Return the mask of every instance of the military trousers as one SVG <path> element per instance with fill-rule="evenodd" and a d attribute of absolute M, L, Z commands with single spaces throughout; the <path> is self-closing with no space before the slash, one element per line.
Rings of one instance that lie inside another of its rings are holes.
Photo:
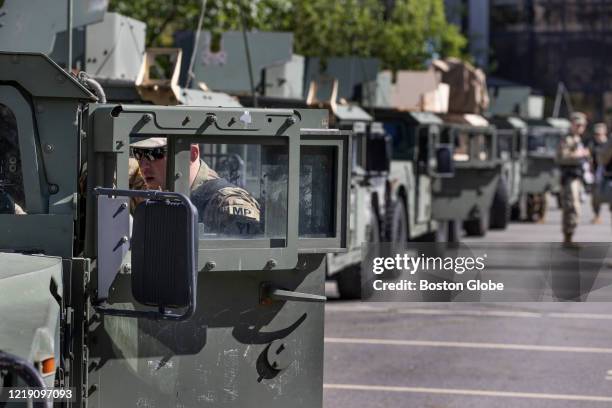
<path fill-rule="evenodd" d="M 562 210 L 562 230 L 564 234 L 568 234 L 570 235 L 574 233 L 579 221 L 580 213 L 580 195 L 582 187 L 582 183 L 580 178 L 570 178 L 562 180 L 560 195 Z"/>

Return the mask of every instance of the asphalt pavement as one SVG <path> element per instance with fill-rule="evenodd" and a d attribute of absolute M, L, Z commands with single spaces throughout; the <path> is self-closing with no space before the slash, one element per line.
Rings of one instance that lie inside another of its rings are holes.
<path fill-rule="evenodd" d="M 423 407 L 427 408 L 502 407 L 612 407 L 612 303 L 583 303 L 567 302 L 545 303 L 384 303 L 338 300 L 334 283 L 327 283 L 326 289 L 329 300 L 326 306 L 325 341 L 324 407 Z M 557 242 L 561 241 L 560 224 L 560 211 L 553 205 L 544 224 L 512 223 L 506 231 L 490 231 L 485 238 L 464 240 L 487 242 Z M 603 224 L 591 225 L 592 214 L 588 202 L 584 202 L 582 219 L 576 237 L 579 242 L 612 242 L 612 229 L 608 208 L 603 207 Z"/>

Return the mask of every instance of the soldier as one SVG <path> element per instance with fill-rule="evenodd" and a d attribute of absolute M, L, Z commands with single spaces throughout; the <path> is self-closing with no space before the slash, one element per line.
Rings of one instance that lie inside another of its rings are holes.
<path fill-rule="evenodd" d="M 592 160 L 592 166 L 595 172 L 597 171 L 599 163 L 598 158 L 599 152 L 606 143 L 608 139 L 607 131 L 607 127 L 605 123 L 596 123 L 593 128 L 593 135 L 588 144 Z M 593 224 L 600 224 L 601 220 L 600 213 L 601 201 L 598 194 L 597 187 L 595 185 L 591 192 L 592 196 L 591 198 L 594 215 Z"/>
<path fill-rule="evenodd" d="M 570 134 L 566 136 L 560 141 L 557 152 L 557 162 L 560 167 L 561 173 L 561 190 L 560 195 L 562 207 L 562 228 L 565 246 L 574 246 L 572 238 L 579 220 L 580 210 L 580 197 L 582 186 L 582 179 L 584 172 L 584 165 L 587 164 L 590 157 L 590 153 L 588 149 L 583 146 L 582 137 L 587 126 L 586 114 L 579 112 L 574 112 L 571 116 L 571 121 Z"/>
<path fill-rule="evenodd" d="M 205 232 L 227 235 L 252 235 L 260 232 L 260 204 L 247 191 L 232 184 L 222 178 L 200 158 L 200 152 L 198 144 L 192 144 L 190 150 L 190 184 L 191 200 L 198 210 L 199 214 L 199 222 L 204 224 Z M 149 188 L 156 189 L 164 189 L 166 182 L 166 166 L 167 144 L 166 138 L 160 137 L 153 137 L 131 143 L 133 155 L 138 161 L 145 181 Z"/>

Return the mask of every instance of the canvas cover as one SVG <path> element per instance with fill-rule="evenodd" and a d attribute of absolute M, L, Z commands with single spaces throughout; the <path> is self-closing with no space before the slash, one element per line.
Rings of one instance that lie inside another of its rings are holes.
<path fill-rule="evenodd" d="M 486 74 L 481 70 L 464 61 L 454 58 L 447 58 L 447 59 L 434 61 L 432 65 L 436 71 L 440 73 L 442 81 L 450 86 L 449 104 L 448 108 L 449 112 L 460 113 L 468 113 L 481 114 L 489 107 L 489 100 L 486 83 Z"/>

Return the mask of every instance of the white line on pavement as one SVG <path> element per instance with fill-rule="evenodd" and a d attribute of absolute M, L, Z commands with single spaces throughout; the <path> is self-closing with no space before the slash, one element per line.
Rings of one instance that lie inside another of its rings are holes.
<path fill-rule="evenodd" d="M 528 318 L 542 318 L 573 319 L 596 320 L 612 320 L 612 314 L 594 313 L 551 312 L 546 313 L 496 310 L 495 311 L 483 310 L 460 310 L 438 309 L 402 309 L 381 307 L 363 306 L 331 306 L 327 305 L 326 311 L 331 312 L 363 312 L 386 313 L 392 312 L 400 314 L 419 315 L 456 316 L 470 316 L 505 317 Z"/>
<path fill-rule="evenodd" d="M 486 349 L 508 350 L 531 351 L 563 352 L 576 353 L 585 353 L 612 354 L 612 348 L 581 347 L 532 345 L 520 344 L 496 343 L 464 342 L 437 341 L 415 340 L 371 339 L 373 338 L 341 338 L 325 337 L 325 343 L 336 344 L 384 345 L 397 346 L 436 347 L 459 348 Z"/>
<path fill-rule="evenodd" d="M 510 398 L 522 398 L 539 399 L 592 402 L 612 402 L 612 397 L 580 395 L 535 393 L 496 391 L 479 390 L 415 387 L 385 386 L 347 384 L 324 384 L 324 389 L 341 390 L 374 391 L 391 392 L 416 393 L 451 395 L 476 396 L 503 397 Z"/>

